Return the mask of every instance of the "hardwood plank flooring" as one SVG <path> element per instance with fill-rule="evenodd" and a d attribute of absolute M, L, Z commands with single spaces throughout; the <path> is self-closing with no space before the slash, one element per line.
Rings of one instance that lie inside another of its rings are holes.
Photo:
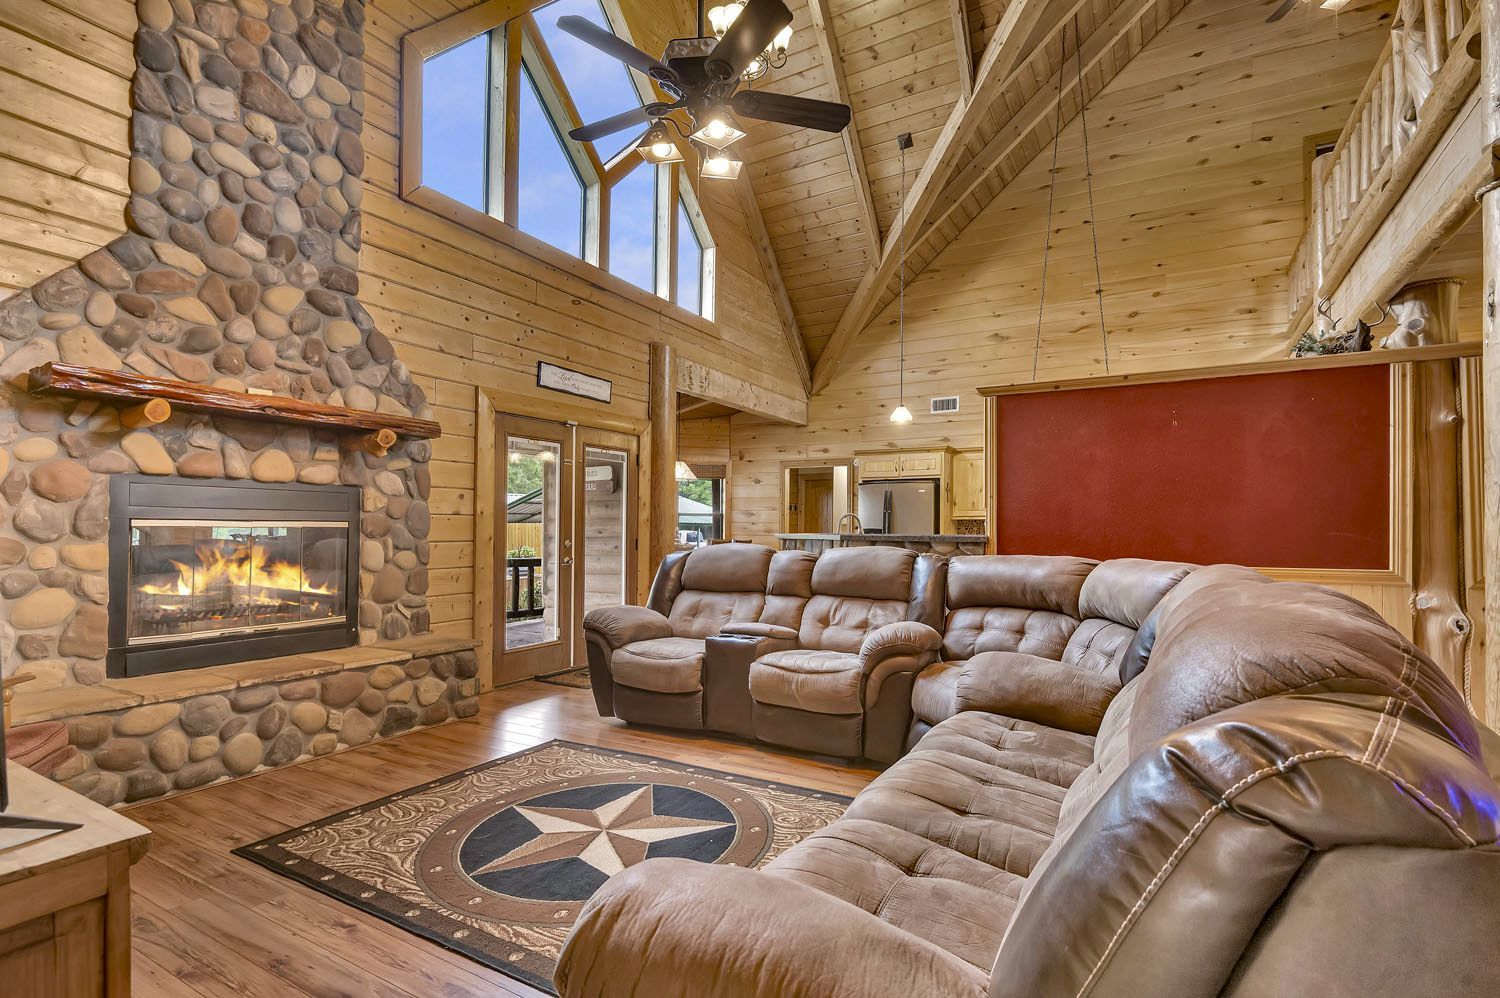
<path fill-rule="evenodd" d="M 590 691 L 526 681 L 482 696 L 477 717 L 412 733 L 339 754 L 127 809 L 130 816 L 154 831 L 150 852 L 133 870 L 133 976 L 136 994 L 156 998 L 335 998 L 478 998 L 498 995 L 535 997 L 541 992 L 424 939 L 229 854 L 232 848 L 405 788 L 559 738 L 853 796 L 877 771 L 729 739 L 632 727 L 597 715 Z"/>

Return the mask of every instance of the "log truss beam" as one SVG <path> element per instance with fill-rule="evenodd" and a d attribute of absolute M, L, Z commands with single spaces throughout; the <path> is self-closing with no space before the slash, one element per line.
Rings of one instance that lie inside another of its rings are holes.
<path fill-rule="evenodd" d="M 885 237 L 879 263 L 866 274 L 845 309 L 813 371 L 813 392 L 826 388 L 851 346 L 888 300 L 899 261 L 900 237 L 904 228 L 909 254 L 933 235 L 956 208 L 1031 131 L 1048 123 L 1059 96 L 1055 88 L 1042 87 L 996 134 L 983 138 L 981 130 L 1022 63 L 1041 45 L 1054 45 L 1058 35 L 1084 5 L 1085 0 L 1060 4 L 1039 0 L 1014 0 L 987 45 L 975 75 L 973 93 L 957 102 L 906 198 L 904 211 Z M 1185 0 L 1125 0 L 1083 41 L 1084 76 L 1155 7 L 1163 7 L 1157 24 L 1164 24 L 1185 5 Z M 1063 102 L 1076 99 L 1076 75 L 1071 70 L 1064 81 Z M 982 142 L 978 152 L 970 152 L 975 141 Z"/>

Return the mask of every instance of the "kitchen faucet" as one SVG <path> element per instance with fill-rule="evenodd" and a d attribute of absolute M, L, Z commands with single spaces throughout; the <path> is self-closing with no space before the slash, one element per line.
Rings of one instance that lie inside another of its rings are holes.
<path fill-rule="evenodd" d="M 850 512 L 842 515 L 837 522 L 835 533 L 844 533 L 844 525 L 846 520 L 852 521 L 852 528 L 849 532 L 854 534 L 858 534 L 862 533 L 862 525 L 860 519 L 857 514 Z"/>

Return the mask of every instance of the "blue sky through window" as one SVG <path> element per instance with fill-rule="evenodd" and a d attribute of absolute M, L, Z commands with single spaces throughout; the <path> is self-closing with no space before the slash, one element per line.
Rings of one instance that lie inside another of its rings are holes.
<path fill-rule="evenodd" d="M 476 36 L 425 61 L 423 73 L 422 124 L 422 184 L 474 208 L 485 211 L 486 110 L 488 34 Z"/>
<path fill-rule="evenodd" d="M 583 123 L 587 124 L 641 106 L 639 96 L 631 78 L 631 70 L 618 61 L 558 29 L 556 20 L 567 15 L 581 16 L 608 30 L 613 29 L 597 0 L 557 0 L 533 12 L 544 39 Z M 601 161 L 608 162 L 644 131 L 644 125 L 598 139 L 594 144 Z"/>
<path fill-rule="evenodd" d="M 654 248 L 656 221 L 656 166 L 642 162 L 611 189 L 609 264 L 610 272 L 649 292 L 655 293 L 654 266 Z"/>
<path fill-rule="evenodd" d="M 522 71 L 526 81 L 519 89 L 519 130 L 518 142 L 519 218 L 516 223 L 521 230 L 573 255 L 582 257 L 583 187 L 542 104 L 529 72 Z"/>
<path fill-rule="evenodd" d="M 697 314 L 702 314 L 701 280 L 702 276 L 702 248 L 691 220 L 680 199 L 678 205 L 677 291 L 676 304 Z"/>

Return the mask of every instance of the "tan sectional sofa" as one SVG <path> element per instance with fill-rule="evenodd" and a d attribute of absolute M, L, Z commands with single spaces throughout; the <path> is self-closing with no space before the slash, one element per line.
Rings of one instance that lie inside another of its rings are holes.
<path fill-rule="evenodd" d="M 1461 995 L 1494 993 L 1500 918 L 1500 789 L 1482 762 L 1478 732 L 1459 693 L 1427 657 L 1365 605 L 1331 590 L 1221 565 L 1192 571 L 1147 563 L 974 565 L 950 565 L 945 661 L 926 670 L 916 686 L 919 719 L 913 749 L 855 798 L 844 817 L 757 870 L 654 858 L 616 875 L 589 901 L 560 956 L 555 982 L 562 996 L 853 998 L 871 996 L 1082 996 Z"/>

